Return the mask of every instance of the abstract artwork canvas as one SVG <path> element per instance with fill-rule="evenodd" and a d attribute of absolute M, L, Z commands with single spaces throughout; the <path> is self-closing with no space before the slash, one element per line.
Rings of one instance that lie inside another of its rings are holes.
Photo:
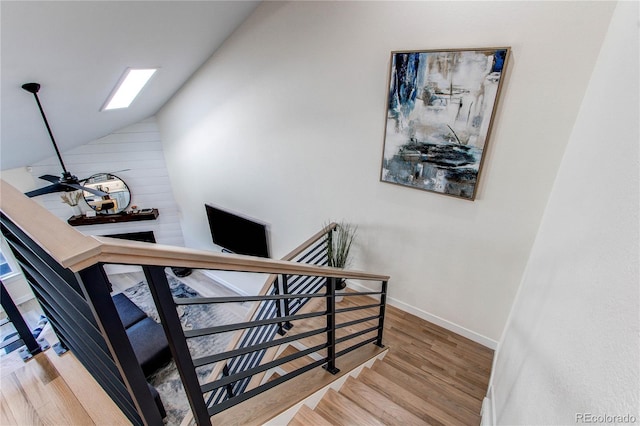
<path fill-rule="evenodd" d="M 475 199 L 479 177 L 509 54 L 509 48 L 500 48 L 430 51 L 392 52 L 381 177 L 382 181 L 471 200 Z"/>

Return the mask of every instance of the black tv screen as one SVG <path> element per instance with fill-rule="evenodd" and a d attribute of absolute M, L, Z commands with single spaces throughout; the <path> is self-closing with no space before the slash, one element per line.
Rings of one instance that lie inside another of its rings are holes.
<path fill-rule="evenodd" d="M 208 220 L 213 242 L 217 245 L 233 253 L 247 255 L 269 258 L 270 256 L 269 246 L 268 225 L 249 218 L 209 204 L 205 204 Z"/>

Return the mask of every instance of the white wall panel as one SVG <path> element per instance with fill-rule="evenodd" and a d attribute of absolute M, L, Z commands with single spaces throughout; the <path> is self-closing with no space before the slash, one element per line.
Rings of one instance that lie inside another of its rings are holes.
<path fill-rule="evenodd" d="M 153 231 L 157 242 L 165 244 L 183 246 L 184 242 L 180 225 L 179 211 L 173 195 L 173 189 L 169 181 L 162 145 L 155 117 L 146 120 L 84 145 L 62 153 L 63 160 L 68 170 L 80 178 L 87 177 L 98 172 L 112 172 L 126 182 L 131 192 L 131 205 L 136 205 L 140 208 L 158 208 L 160 214 L 157 220 L 100 225 L 82 226 L 76 228 L 87 235 L 101 235 L 145 231 Z M 72 214 L 71 208 L 60 201 L 60 194 L 50 194 L 33 198 L 65 222 Z M 60 175 L 61 169 L 56 157 L 52 157 L 31 166 L 31 171 L 37 186 L 44 186 L 44 181 L 36 178 L 44 174 Z M 19 188 L 25 191 L 33 188 Z M 125 171 L 117 170 L 130 169 Z"/>
<path fill-rule="evenodd" d="M 355 268 L 391 274 L 390 301 L 493 347 L 503 329 L 537 231 L 548 196 L 615 4 L 604 2 L 264 2 L 158 114 L 170 177 L 181 210 L 186 245 L 208 248 L 211 244 L 203 203 L 212 202 L 271 223 L 275 256 L 284 254 L 318 230 L 329 219 L 350 221 L 359 225 Z M 512 53 L 475 203 L 379 182 L 391 50 L 489 47 L 512 46 Z M 194 182 L 200 183 L 189 191 L 179 190 Z"/>
<path fill-rule="evenodd" d="M 492 381 L 497 425 L 637 424 L 640 420 L 640 288 L 639 217 L 640 195 L 639 169 L 640 111 L 638 16 L 640 9 L 637 2 L 619 2 L 613 18 L 565 154 L 509 321 L 495 357 Z"/>

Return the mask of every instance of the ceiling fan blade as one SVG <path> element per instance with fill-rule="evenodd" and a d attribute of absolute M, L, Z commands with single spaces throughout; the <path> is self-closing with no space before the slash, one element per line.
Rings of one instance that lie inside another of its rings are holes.
<path fill-rule="evenodd" d="M 44 175 L 39 177 L 39 178 L 53 183 L 59 183 L 60 179 L 60 177 L 59 176 L 47 175 Z"/>
<path fill-rule="evenodd" d="M 78 184 L 72 183 L 65 183 L 61 185 L 84 191 L 89 192 L 100 197 L 108 195 L 108 193 L 101 191 L 88 187 L 82 186 Z"/>
<path fill-rule="evenodd" d="M 54 183 L 54 184 L 41 188 L 31 191 L 25 193 L 25 195 L 31 198 L 37 196 L 52 193 L 65 191 L 65 187 L 61 184 L 57 183 Z"/>

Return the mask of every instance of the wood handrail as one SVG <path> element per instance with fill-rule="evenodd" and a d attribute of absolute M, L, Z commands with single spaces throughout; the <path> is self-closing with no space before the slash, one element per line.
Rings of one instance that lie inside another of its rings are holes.
<path fill-rule="evenodd" d="M 316 242 L 318 241 L 325 235 L 336 228 L 338 225 L 334 222 L 332 222 L 307 240 L 301 244 L 295 249 L 280 259 L 282 260 L 291 261 L 296 257 L 312 246 Z"/>
<path fill-rule="evenodd" d="M 39 204 L 25 196 L 4 180 L 0 180 L 0 210 L 62 265 L 76 272 L 100 262 L 107 263 L 182 267 L 276 274 L 306 275 L 380 281 L 389 280 L 388 276 L 357 271 L 315 266 L 294 262 L 231 254 L 222 254 L 201 250 L 103 237 L 86 236 L 62 221 Z"/>

